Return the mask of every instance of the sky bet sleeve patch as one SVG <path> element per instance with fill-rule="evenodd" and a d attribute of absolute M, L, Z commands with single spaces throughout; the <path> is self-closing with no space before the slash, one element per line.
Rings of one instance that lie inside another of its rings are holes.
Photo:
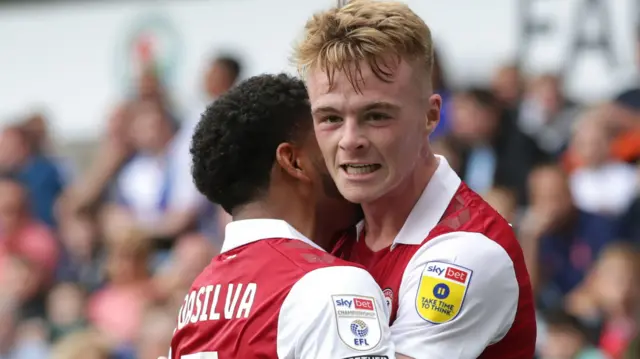
<path fill-rule="evenodd" d="M 433 324 L 441 324 L 446 323 L 456 318 L 460 311 L 463 304 L 473 271 L 453 264 L 433 261 L 426 264 L 421 276 L 416 298 L 416 309 L 421 318 Z"/>
<path fill-rule="evenodd" d="M 380 324 L 374 298 L 361 296 L 345 295 L 333 295 L 332 300 L 337 322 L 336 322 L 340 339 L 350 348 L 359 351 L 366 351 L 375 348 L 380 342 L 382 335 Z"/>

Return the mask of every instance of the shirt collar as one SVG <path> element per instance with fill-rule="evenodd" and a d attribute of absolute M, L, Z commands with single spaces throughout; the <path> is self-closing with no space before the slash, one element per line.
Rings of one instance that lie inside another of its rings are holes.
<path fill-rule="evenodd" d="M 445 212 L 458 189 L 461 183 L 461 179 L 450 166 L 447 160 L 440 155 L 436 155 L 439 162 L 436 170 L 404 224 L 394 240 L 391 249 L 398 244 L 404 244 L 417 245 L 423 242 L 430 232 L 437 224 Z M 361 233 L 364 228 L 364 220 L 357 224 L 357 238 L 359 239 Z"/>
<path fill-rule="evenodd" d="M 230 222 L 225 228 L 225 238 L 222 246 L 221 253 L 229 251 L 244 245 L 264 239 L 282 238 L 302 241 L 317 249 L 324 251 L 321 247 L 299 232 L 285 221 L 276 219 L 249 219 Z"/>
<path fill-rule="evenodd" d="M 404 225 L 394 240 L 394 244 L 410 244 L 417 245 L 423 242 L 430 232 L 439 222 L 457 191 L 461 183 L 461 179 L 450 166 L 446 159 L 441 156 L 435 156 L 440 160 L 436 170 L 416 204 L 410 213 Z"/>

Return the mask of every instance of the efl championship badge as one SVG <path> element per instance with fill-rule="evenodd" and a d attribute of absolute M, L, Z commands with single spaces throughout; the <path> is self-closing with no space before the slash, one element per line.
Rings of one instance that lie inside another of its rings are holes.
<path fill-rule="evenodd" d="M 366 351 L 376 347 L 379 343 L 381 339 L 381 331 L 374 299 L 370 297 L 366 297 L 349 295 L 332 295 L 333 306 L 336 317 L 336 322 L 340 339 L 349 347 L 355 350 L 362 351 Z"/>
<path fill-rule="evenodd" d="M 463 304 L 465 297 L 472 275 L 472 270 L 448 263 L 440 262 L 428 262 L 425 267 L 422 273 L 416 299 L 416 307 L 419 315 L 425 320 L 434 324 L 440 324 L 448 322 L 454 319 L 459 313 Z"/>

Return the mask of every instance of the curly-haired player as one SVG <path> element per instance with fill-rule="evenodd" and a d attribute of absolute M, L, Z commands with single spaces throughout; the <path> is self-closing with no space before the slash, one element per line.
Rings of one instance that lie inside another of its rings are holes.
<path fill-rule="evenodd" d="M 206 111 L 197 127 L 192 141 L 193 177 L 197 188 L 211 201 L 219 204 L 232 215 L 234 221 L 227 225 L 222 251 L 198 277 L 185 297 L 171 345 L 170 359 L 299 358 L 394 357 L 394 348 L 389 339 L 388 314 L 382 292 L 373 279 L 365 270 L 330 255 L 323 250 L 332 246 L 336 233 L 354 225 L 359 215 L 357 206 L 347 203 L 338 193 L 328 174 L 314 136 L 306 89 L 301 81 L 285 75 L 262 75 L 247 80 L 214 102 Z"/>
<path fill-rule="evenodd" d="M 532 290 L 521 248 L 509 224 L 480 197 L 465 185 L 443 157 L 434 155 L 429 144 L 429 136 L 438 124 L 442 99 L 432 89 L 433 44 L 428 26 L 408 6 L 400 2 L 356 0 L 345 6 L 318 13 L 307 22 L 303 39 L 297 48 L 295 57 L 309 91 L 316 136 L 329 171 L 346 200 L 362 205 L 364 216 L 358 237 L 345 240 L 335 251 L 342 258 L 364 264 L 383 289 L 391 310 L 392 338 L 399 354 L 412 358 L 482 359 L 531 359 L 534 354 L 536 328 Z"/>

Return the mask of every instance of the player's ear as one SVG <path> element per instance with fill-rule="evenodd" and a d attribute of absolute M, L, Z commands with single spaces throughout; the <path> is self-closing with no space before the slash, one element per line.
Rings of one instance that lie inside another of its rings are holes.
<path fill-rule="evenodd" d="M 440 120 L 440 113 L 442 105 L 442 99 L 440 95 L 434 94 L 429 97 L 429 102 L 425 118 L 425 128 L 430 135 L 436 128 Z"/>
<path fill-rule="evenodd" d="M 299 149 L 290 143 L 281 143 L 276 150 L 276 161 L 281 168 L 289 175 L 301 181 L 311 181 L 302 164 L 303 160 L 300 155 Z"/>

